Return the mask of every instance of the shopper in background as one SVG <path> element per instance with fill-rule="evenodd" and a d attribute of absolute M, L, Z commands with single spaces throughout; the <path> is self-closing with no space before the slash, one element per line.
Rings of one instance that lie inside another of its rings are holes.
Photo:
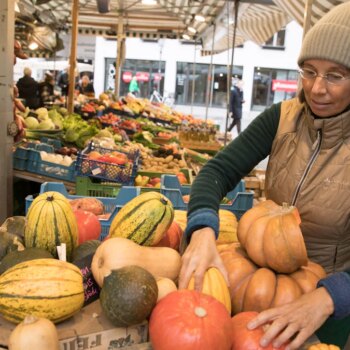
<path fill-rule="evenodd" d="M 47 103 L 52 102 L 55 98 L 54 93 L 54 89 L 55 81 L 52 74 L 50 72 L 46 72 L 43 81 L 39 83 L 39 89 L 40 105 L 44 107 Z"/>
<path fill-rule="evenodd" d="M 230 131 L 232 130 L 235 125 L 236 125 L 238 134 L 242 133 L 241 132 L 242 107 L 242 105 L 244 102 L 242 86 L 242 81 L 235 79 L 233 83 L 233 85 L 230 97 L 230 110 L 229 112 L 232 119 L 232 121 L 230 125 L 227 130 Z"/>
<path fill-rule="evenodd" d="M 137 78 L 136 76 L 133 76 L 131 82 L 130 80 L 129 88 L 129 92 L 133 94 L 136 98 L 138 96 L 139 92 L 140 92 L 138 83 Z"/>
<path fill-rule="evenodd" d="M 287 202 L 297 207 L 301 217 L 301 227 L 309 259 L 322 265 L 329 275 L 318 283 L 318 289 L 288 305 L 262 312 L 251 324 L 251 328 L 263 323 L 271 323 L 261 341 L 262 347 L 271 341 L 276 348 L 290 338 L 288 349 L 299 349 L 303 342 L 316 331 L 320 340 L 343 347 L 350 332 L 350 183 L 349 179 L 350 165 L 350 1 L 336 7 L 315 24 L 304 39 L 298 61 L 302 86 L 298 97 L 272 106 L 261 114 L 234 140 L 205 165 L 196 178 L 192 186 L 188 212 L 186 233 L 189 244 L 182 258 L 179 287 L 185 288 L 194 272 L 196 289 L 201 289 L 204 273 L 211 265 L 219 268 L 227 280 L 227 273 L 214 243 L 219 231 L 218 211 L 220 200 L 263 159 L 269 156 L 265 183 L 266 197 L 280 204 Z"/>
<path fill-rule="evenodd" d="M 80 83 L 77 87 L 76 89 L 80 92 L 78 93 L 85 95 L 89 97 L 95 97 L 95 93 L 93 85 L 90 81 L 90 79 L 87 75 L 83 75 Z"/>
<path fill-rule="evenodd" d="M 25 67 L 23 72 L 24 76 L 17 81 L 17 86 L 19 94 L 19 98 L 24 99 L 24 104 L 30 108 L 30 109 L 34 109 L 38 108 L 40 104 L 38 86 L 39 86 L 37 81 L 30 75 L 32 75 L 32 71 L 29 67 Z"/>
<path fill-rule="evenodd" d="M 69 72 L 69 67 L 66 67 L 64 71 L 59 75 L 57 83 L 61 90 L 61 95 L 64 96 L 68 96 L 69 81 L 69 77 L 68 70 Z"/>

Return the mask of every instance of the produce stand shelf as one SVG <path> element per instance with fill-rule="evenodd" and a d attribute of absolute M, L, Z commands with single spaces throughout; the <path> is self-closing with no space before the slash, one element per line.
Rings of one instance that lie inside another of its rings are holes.
<path fill-rule="evenodd" d="M 46 176 L 32 173 L 27 171 L 13 170 L 13 176 L 17 178 L 25 179 L 26 180 L 35 182 L 40 183 L 56 181 L 58 180 L 51 177 Z M 75 190 L 75 182 L 63 181 L 59 181 L 63 183 L 67 190 L 72 191 L 70 190 Z"/>

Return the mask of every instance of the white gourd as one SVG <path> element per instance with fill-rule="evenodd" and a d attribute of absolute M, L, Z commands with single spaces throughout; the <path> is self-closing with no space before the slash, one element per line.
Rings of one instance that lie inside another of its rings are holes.
<path fill-rule="evenodd" d="M 36 350 L 58 350 L 60 349 L 58 337 L 57 330 L 54 324 L 49 320 L 45 318 L 39 318 L 32 315 L 28 315 L 21 323 L 17 325 L 15 329 L 11 332 L 8 345 L 10 350 L 29 350 L 27 349 Z"/>

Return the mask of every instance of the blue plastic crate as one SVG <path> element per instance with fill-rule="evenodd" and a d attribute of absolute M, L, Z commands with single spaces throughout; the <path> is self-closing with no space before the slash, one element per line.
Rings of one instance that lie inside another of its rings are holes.
<path fill-rule="evenodd" d="M 40 140 L 41 143 L 44 143 L 53 147 L 55 150 L 61 148 L 62 146 L 62 142 L 60 140 L 48 138 L 49 137 L 42 137 Z"/>
<path fill-rule="evenodd" d="M 99 219 L 101 226 L 102 230 L 99 239 L 102 240 L 108 235 L 110 227 L 114 217 L 125 204 L 140 194 L 140 189 L 136 187 L 130 186 L 122 186 L 117 196 L 113 198 L 107 197 L 95 197 L 103 203 L 105 213 L 112 213 L 108 219 Z M 70 195 L 67 191 L 63 183 L 53 182 L 46 182 L 41 185 L 40 190 L 40 194 L 49 191 L 55 191 L 60 193 L 64 195 L 67 199 L 71 200 L 85 197 L 87 196 Z M 25 209 L 27 213 L 34 199 L 35 195 L 28 195 L 25 199 Z"/>
<path fill-rule="evenodd" d="M 86 176 L 101 179 L 105 181 L 115 182 L 124 185 L 132 186 L 138 169 L 139 159 L 139 151 L 137 150 L 128 153 L 123 151 L 120 149 L 111 149 L 100 147 L 91 142 L 83 151 L 78 153 L 76 163 L 75 170 L 76 176 Z M 126 154 L 130 162 L 124 165 L 113 164 L 88 158 L 88 154 L 93 151 L 97 151 L 101 154 L 107 154 L 116 151 Z"/>
<path fill-rule="evenodd" d="M 185 203 L 182 196 L 185 195 L 189 195 L 191 187 L 187 185 L 182 185 L 180 184 L 176 175 L 161 175 L 161 193 L 167 197 L 172 203 L 175 209 L 183 210 L 187 210 L 188 204 L 189 203 Z M 239 184 L 231 191 L 225 196 L 234 202 L 231 204 L 220 204 L 220 209 L 228 210 L 234 213 L 238 220 L 248 209 L 252 208 L 253 204 L 253 199 L 254 195 L 252 191 L 246 192 L 245 189 L 245 183 L 242 179 Z"/>
<path fill-rule="evenodd" d="M 46 176 L 65 181 L 74 182 L 75 180 L 75 164 L 74 160 L 70 166 L 66 166 L 50 162 L 44 161 L 41 158 L 40 152 L 36 150 L 30 149 L 28 155 L 27 168 L 26 170 L 30 172 Z"/>

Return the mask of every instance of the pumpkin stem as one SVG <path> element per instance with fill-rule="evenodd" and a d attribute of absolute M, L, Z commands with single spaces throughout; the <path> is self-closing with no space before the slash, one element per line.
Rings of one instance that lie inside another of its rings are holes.
<path fill-rule="evenodd" d="M 288 210 L 289 206 L 290 205 L 286 202 L 283 202 L 282 205 L 282 209 L 284 210 Z"/>
<path fill-rule="evenodd" d="M 54 196 L 52 195 L 48 196 L 47 196 L 46 200 L 49 201 L 54 201 Z"/>
<path fill-rule="evenodd" d="M 194 310 L 195 315 L 202 318 L 206 316 L 207 314 L 206 310 L 202 307 L 196 307 Z"/>
<path fill-rule="evenodd" d="M 166 198 L 162 197 L 161 196 L 160 200 L 162 204 L 166 205 L 168 202 L 168 200 Z"/>
<path fill-rule="evenodd" d="M 28 324 L 32 324 L 38 321 L 38 317 L 37 317 L 34 315 L 26 315 L 26 316 L 23 321 L 23 324 L 28 325 Z"/>

